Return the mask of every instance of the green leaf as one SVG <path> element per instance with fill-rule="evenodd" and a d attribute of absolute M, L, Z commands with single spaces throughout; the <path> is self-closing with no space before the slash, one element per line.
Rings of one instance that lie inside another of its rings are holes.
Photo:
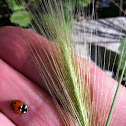
<path fill-rule="evenodd" d="M 63 2 L 63 6 L 64 14 L 66 25 L 68 25 L 68 28 L 71 24 L 71 20 L 73 19 L 72 14 L 73 9 L 74 10 L 76 4 L 75 0 L 71 1 L 70 0 L 68 1 Z"/>
<path fill-rule="evenodd" d="M 35 5 L 35 7 L 38 7 L 40 5 L 41 1 L 42 0 L 35 0 L 33 1 Z"/>
<path fill-rule="evenodd" d="M 22 27 L 28 27 L 30 24 L 32 20 L 32 14 L 26 11 L 16 11 L 18 12 L 14 12 L 11 16 L 10 21 L 13 23 L 17 24 Z"/>
<path fill-rule="evenodd" d="M 126 61 L 126 38 L 124 38 L 121 40 L 121 44 L 119 48 L 119 53 L 120 55 L 119 58 L 120 56 L 119 60 L 121 64 L 120 66 L 120 70 L 122 70 Z M 126 78 L 126 70 L 124 73 L 124 74 Z"/>
<path fill-rule="evenodd" d="M 89 5 L 89 3 L 90 5 L 92 1 L 90 0 L 77 0 L 77 5 L 82 6 L 80 7 L 85 7 Z"/>
<path fill-rule="evenodd" d="M 25 10 L 26 9 L 26 5 L 25 2 L 21 1 L 20 4 L 15 1 L 17 0 L 7 0 L 8 5 L 10 9 L 14 11 Z"/>
<path fill-rule="evenodd" d="M 66 1 L 62 3 L 63 5 L 64 12 L 65 10 L 69 12 L 69 11 L 73 11 L 73 10 L 75 7 L 75 2 L 72 2 L 68 0 L 69 1 Z"/>

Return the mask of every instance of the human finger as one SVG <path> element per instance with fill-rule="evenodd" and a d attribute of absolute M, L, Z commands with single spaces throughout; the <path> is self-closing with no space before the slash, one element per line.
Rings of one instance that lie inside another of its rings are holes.
<path fill-rule="evenodd" d="M 58 111 L 57 110 L 56 106 L 53 101 L 51 97 L 43 90 L 35 84 L 33 83 L 14 69 L 5 63 L 4 61 L 0 60 L 0 103 L 0 109 L 2 113 L 12 121 L 15 125 L 20 126 L 24 125 L 25 126 L 47 126 L 45 125 L 54 126 L 52 125 L 59 126 L 63 126 L 64 124 Z M 10 106 L 11 101 L 17 99 L 18 99 L 25 102 L 28 106 L 29 108 L 29 112 L 26 113 L 21 115 L 14 113 Z M 72 125 L 72 123 L 69 124 Z"/>

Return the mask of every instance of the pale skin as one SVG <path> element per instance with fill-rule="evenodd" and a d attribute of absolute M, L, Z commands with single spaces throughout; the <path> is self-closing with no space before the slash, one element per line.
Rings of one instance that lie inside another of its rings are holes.
<path fill-rule="evenodd" d="M 31 53 L 30 49 L 26 48 L 27 44 L 26 43 L 26 35 L 28 35 L 30 40 L 34 41 L 39 37 L 42 42 L 43 46 L 50 44 L 44 38 L 37 35 L 37 34 L 30 31 L 18 28 L 12 27 L 5 27 L 0 29 L 0 86 L 0 125 L 3 126 L 16 126 L 14 125 L 21 126 L 64 126 L 64 125 L 61 119 L 53 101 L 48 92 L 45 85 L 38 72 L 31 57 Z M 90 81 L 91 85 L 91 89 L 94 94 L 95 99 L 96 103 L 96 114 L 99 115 L 103 108 L 106 107 L 103 103 L 105 103 L 104 95 L 111 101 L 113 97 L 117 84 L 117 82 L 107 75 L 101 70 L 97 67 L 91 63 L 91 77 Z M 111 126 L 126 126 L 126 89 L 121 85 L 119 92 L 114 112 L 114 115 L 111 122 Z M 29 108 L 29 112 L 23 115 L 19 115 L 14 113 L 9 106 L 10 102 L 15 99 L 18 99 L 23 101 L 27 104 Z M 70 124 L 72 126 L 73 124 L 69 116 Z M 81 64 L 83 64 L 84 60 L 80 59 Z M 105 104 L 110 107 L 111 104 Z M 104 119 L 107 118 L 106 115 L 105 115 Z M 103 89 L 101 94 L 101 90 L 98 89 Z M 94 74 L 96 75 L 94 79 Z M 45 55 L 43 52 L 43 56 Z M 55 79 L 55 75 L 53 78 Z M 47 52 L 48 54 L 48 49 Z"/>

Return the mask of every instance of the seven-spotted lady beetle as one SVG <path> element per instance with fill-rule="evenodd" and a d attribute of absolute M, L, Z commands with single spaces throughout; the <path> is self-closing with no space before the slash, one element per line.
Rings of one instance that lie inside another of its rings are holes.
<path fill-rule="evenodd" d="M 15 113 L 20 114 L 24 114 L 28 112 L 29 111 L 28 107 L 23 101 L 17 100 L 13 100 L 10 105 L 14 111 Z"/>

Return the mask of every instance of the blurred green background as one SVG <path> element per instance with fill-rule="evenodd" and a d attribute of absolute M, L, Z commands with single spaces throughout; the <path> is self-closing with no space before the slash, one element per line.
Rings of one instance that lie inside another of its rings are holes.
<path fill-rule="evenodd" d="M 24 0 L 1 0 L 0 3 L 0 27 L 8 25 L 17 25 L 23 27 L 29 27 L 30 24 L 32 20 L 32 14 L 29 13 L 27 7 L 33 7 L 34 12 L 38 10 L 41 5 L 42 0 L 41 1 L 40 3 L 40 0 L 25 0 L 25 2 L 21 2 Z M 95 13 L 97 18 L 115 17 L 124 15 L 120 9 L 121 7 L 124 11 L 126 8 L 126 1 L 122 0 L 114 0 L 115 2 L 115 3 L 110 0 L 94 0 Z M 71 17 L 67 16 L 72 12 L 74 14 L 74 18 L 78 20 L 79 18 L 79 17 L 83 16 L 83 13 L 86 12 L 89 14 L 87 15 L 89 16 L 85 17 L 89 19 L 91 14 L 92 14 L 92 7 L 93 0 L 73 0 L 65 1 L 67 0 L 62 0 L 63 4 L 65 18 L 67 22 L 69 21 Z M 86 11 L 88 10 L 88 12 Z"/>

